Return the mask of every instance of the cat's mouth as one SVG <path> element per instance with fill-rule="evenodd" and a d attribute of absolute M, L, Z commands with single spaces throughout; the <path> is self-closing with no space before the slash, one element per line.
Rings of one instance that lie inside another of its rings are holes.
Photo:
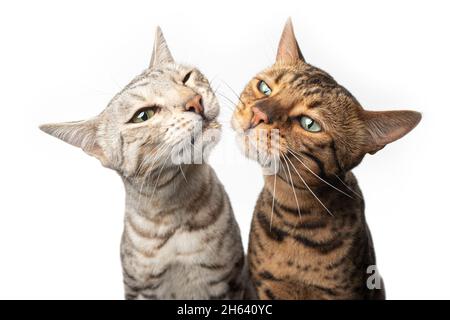
<path fill-rule="evenodd" d="M 192 131 L 189 137 L 185 141 L 193 146 L 198 145 L 203 145 L 208 144 L 209 140 L 216 141 L 213 137 L 220 134 L 221 124 L 217 121 L 217 117 L 211 119 L 207 119 L 203 117 L 201 121 L 196 122 Z"/>
<path fill-rule="evenodd" d="M 244 129 L 237 127 L 233 127 L 236 133 L 238 145 L 244 156 L 259 163 L 263 169 L 263 175 L 273 175 L 279 168 L 278 163 L 283 149 L 280 144 L 278 133 L 278 130 L 248 128 L 244 130 Z"/>
<path fill-rule="evenodd" d="M 206 120 L 203 117 L 202 121 L 194 122 L 190 132 L 182 138 L 180 140 L 172 150 L 172 163 L 177 164 L 183 163 L 186 164 L 200 164 L 208 158 L 211 151 L 220 139 L 221 132 L 219 123 L 216 119 Z"/>
<path fill-rule="evenodd" d="M 202 125 L 203 132 L 210 129 L 221 129 L 221 125 L 217 120 L 217 118 L 212 118 L 214 119 L 208 120 L 204 119 L 203 122 L 203 127 Z"/>

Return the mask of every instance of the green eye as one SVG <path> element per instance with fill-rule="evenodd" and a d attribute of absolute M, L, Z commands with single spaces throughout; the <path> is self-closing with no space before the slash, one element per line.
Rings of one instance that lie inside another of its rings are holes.
<path fill-rule="evenodd" d="M 321 126 L 315 121 L 309 117 L 305 116 L 301 116 L 300 119 L 300 123 L 303 129 L 304 129 L 310 132 L 320 132 L 321 130 Z"/>
<path fill-rule="evenodd" d="M 270 96 L 272 92 L 271 88 L 263 81 L 261 79 L 258 84 L 258 90 L 262 93 L 267 96 Z"/>
<path fill-rule="evenodd" d="M 131 120 L 132 123 L 141 123 L 146 121 L 153 117 L 155 114 L 155 109 L 153 108 L 149 108 L 138 111 Z"/>

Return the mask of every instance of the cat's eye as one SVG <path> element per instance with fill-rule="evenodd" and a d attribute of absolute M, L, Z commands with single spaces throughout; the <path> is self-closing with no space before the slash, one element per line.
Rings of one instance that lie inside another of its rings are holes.
<path fill-rule="evenodd" d="M 261 80 L 258 84 L 257 86 L 259 91 L 262 93 L 267 96 L 270 96 L 272 92 L 271 88 L 269 87 L 265 81 Z"/>
<path fill-rule="evenodd" d="M 156 113 L 156 108 L 152 107 L 148 108 L 147 108 L 139 110 L 133 117 L 130 122 L 135 123 L 141 123 L 146 121 L 153 117 Z"/>
<path fill-rule="evenodd" d="M 302 127 L 304 129 L 310 132 L 320 132 L 322 129 L 320 125 L 314 120 L 307 116 L 301 116 L 299 120 Z"/>
<path fill-rule="evenodd" d="M 184 77 L 182 81 L 183 85 L 184 83 L 185 85 L 190 78 L 192 74 L 192 71 L 191 71 L 187 73 Z"/>

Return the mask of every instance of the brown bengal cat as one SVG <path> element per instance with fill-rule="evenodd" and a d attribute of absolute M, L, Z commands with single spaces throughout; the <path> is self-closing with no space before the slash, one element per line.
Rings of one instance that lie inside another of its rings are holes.
<path fill-rule="evenodd" d="M 232 122 L 247 156 L 258 161 L 264 169 L 275 168 L 277 174 L 265 175 L 265 183 L 256 205 L 251 228 L 248 254 L 252 280 L 260 299 L 385 299 L 384 284 L 376 271 L 374 247 L 364 214 L 364 201 L 351 169 L 358 165 L 367 153 L 374 154 L 387 144 L 404 136 L 419 123 L 422 115 L 413 111 L 366 111 L 350 93 L 325 72 L 306 63 L 296 41 L 291 21 L 287 21 L 279 45 L 276 63 L 253 78 L 242 92 L 239 103 L 234 113 Z M 278 133 L 277 144 L 273 137 L 274 131 Z"/>

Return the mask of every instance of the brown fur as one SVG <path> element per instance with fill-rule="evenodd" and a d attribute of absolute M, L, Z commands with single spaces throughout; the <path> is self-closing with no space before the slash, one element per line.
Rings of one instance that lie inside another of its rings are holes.
<path fill-rule="evenodd" d="M 403 136 L 415 127 L 420 120 L 420 114 L 412 111 L 398 111 L 376 112 L 365 111 L 350 93 L 325 72 L 308 64 L 304 61 L 293 32 L 292 24 L 288 20 L 281 39 L 276 63 L 252 79 L 242 93 L 233 118 L 233 126 L 238 132 L 263 131 L 269 134 L 274 128 L 280 131 L 279 158 L 280 169 L 276 175 L 265 176 L 265 185 L 256 205 L 251 229 L 248 255 L 252 280 L 260 299 L 384 299 L 384 286 L 379 289 L 369 289 L 367 267 L 376 264 L 372 240 L 364 215 L 364 201 L 351 169 L 358 165 L 367 153 L 373 154 L 389 143 Z M 315 120 L 323 129 L 319 132 L 310 132 L 300 127 L 299 116 L 307 116 Z M 251 144 L 256 145 L 262 154 L 273 154 L 273 149 L 247 138 L 242 140 L 245 147 Z M 258 82 L 264 80 L 273 91 L 267 97 L 258 90 Z"/>

